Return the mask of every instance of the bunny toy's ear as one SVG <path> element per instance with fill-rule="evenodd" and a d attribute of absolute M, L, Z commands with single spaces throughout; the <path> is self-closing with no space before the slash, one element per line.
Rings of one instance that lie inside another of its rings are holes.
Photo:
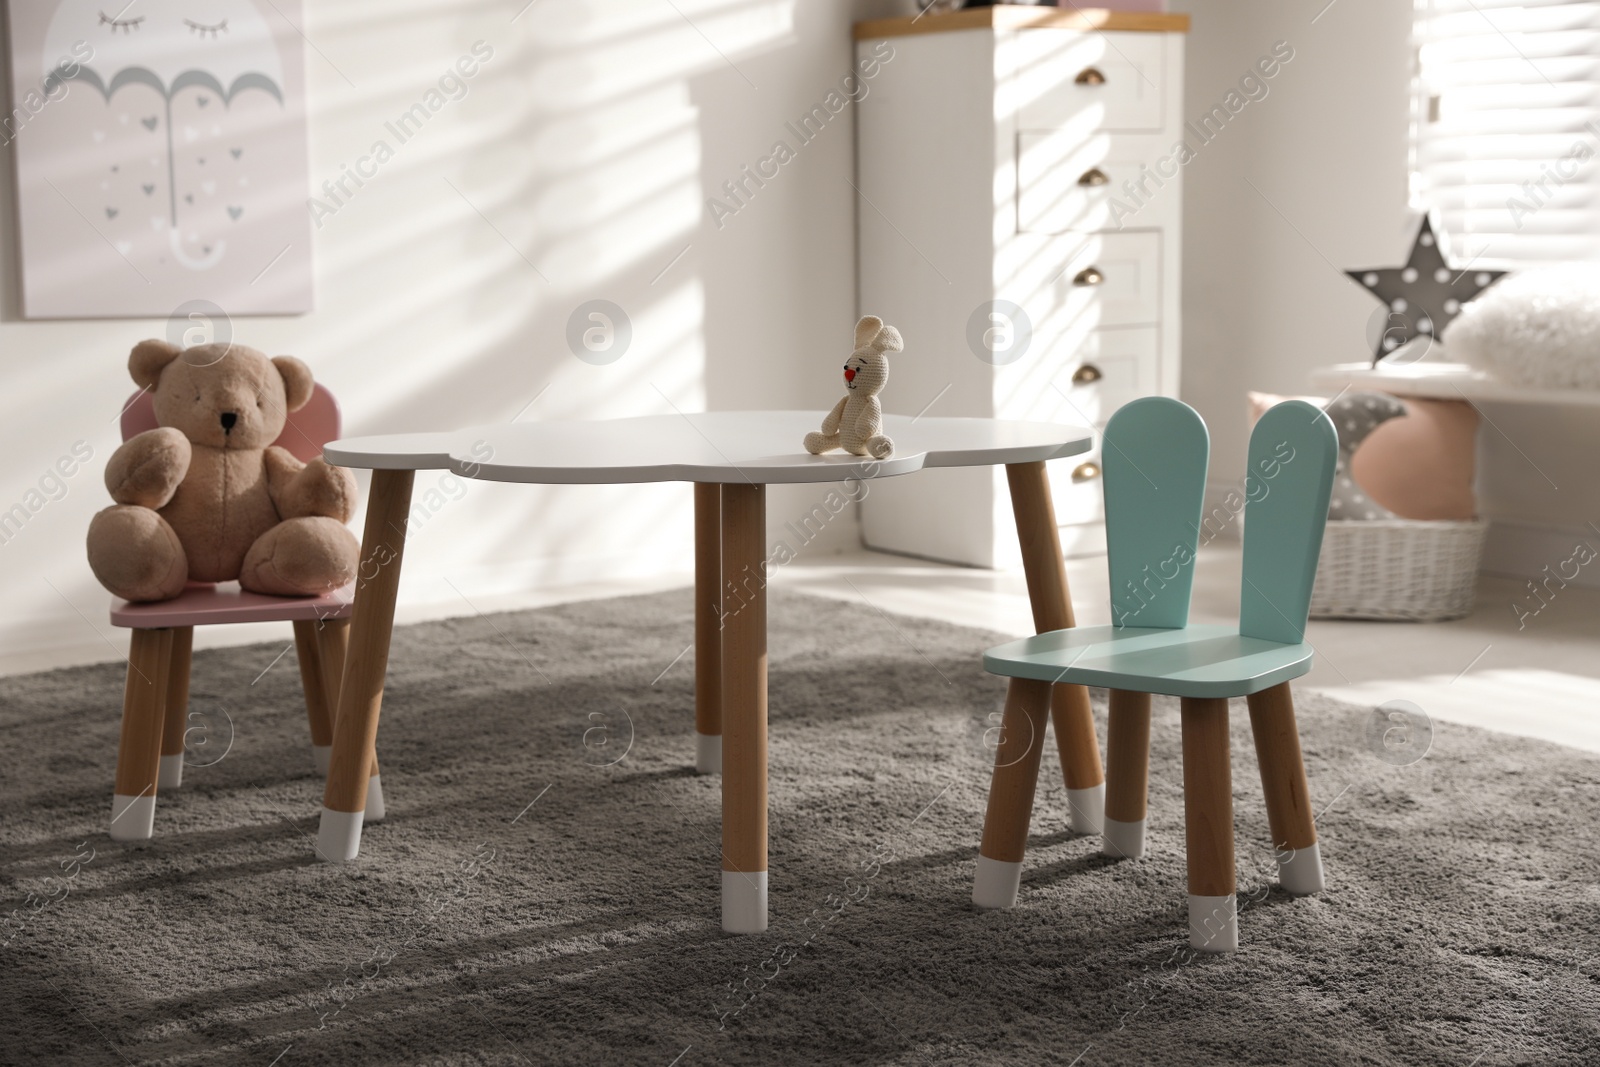
<path fill-rule="evenodd" d="M 872 347 L 879 352 L 891 351 L 898 352 L 903 350 L 903 340 L 897 329 L 891 326 L 883 326 L 877 333 L 872 341 Z"/>
<path fill-rule="evenodd" d="M 883 327 L 883 321 L 875 315 L 862 316 L 855 328 L 855 347 L 859 349 L 868 346 L 874 339 Z"/>

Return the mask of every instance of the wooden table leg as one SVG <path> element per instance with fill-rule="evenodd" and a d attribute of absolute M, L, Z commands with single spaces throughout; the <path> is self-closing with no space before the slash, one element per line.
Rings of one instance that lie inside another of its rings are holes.
<path fill-rule="evenodd" d="M 722 485 L 714 483 L 694 483 L 695 544 L 695 673 L 696 769 L 700 774 L 720 774 L 722 769 L 722 636 L 721 619 L 722 597 Z"/>
<path fill-rule="evenodd" d="M 1247 697 L 1248 705 L 1281 887 L 1295 895 L 1310 895 L 1324 890 L 1324 875 L 1289 684 L 1285 682 Z"/>
<path fill-rule="evenodd" d="M 1052 686 L 1048 682 L 1013 678 L 1009 684 L 989 796 L 972 899 L 976 906 L 987 908 L 1009 908 L 1015 905 L 1044 742 Z"/>
<path fill-rule="evenodd" d="M 315 634 L 317 653 L 323 668 L 322 672 L 327 688 L 327 706 L 333 714 L 338 707 L 339 693 L 349 642 L 350 620 L 346 618 L 319 620 Z M 386 813 L 381 784 L 378 760 L 374 749 L 371 761 L 363 823 L 368 824 L 384 820 Z"/>
<path fill-rule="evenodd" d="M 180 788 L 184 761 L 193 641 L 193 625 L 171 628 L 172 642 L 168 666 L 163 733 L 158 780 L 158 789 L 164 792 Z"/>
<path fill-rule="evenodd" d="M 1229 710 L 1227 698 L 1184 698 L 1181 702 L 1183 783 L 1184 791 L 1191 947 L 1201 951 L 1230 952 L 1237 949 L 1238 940 L 1229 729 Z"/>
<path fill-rule="evenodd" d="M 1006 470 L 1036 632 L 1043 633 L 1075 626 L 1074 617 L 1045 462 L 1008 464 Z M 1105 781 L 1087 688 L 1079 685 L 1057 685 L 1053 687 L 1051 712 L 1066 787 L 1072 828 L 1080 834 L 1102 833 L 1105 803 Z"/>
<path fill-rule="evenodd" d="M 767 929 L 768 856 L 767 781 L 767 646 L 765 534 L 765 485 L 726 484 L 721 493 L 723 602 L 722 629 L 723 836 L 722 863 L 722 927 L 729 933 L 756 933 Z"/>
<path fill-rule="evenodd" d="M 358 853 L 393 624 L 414 474 L 408 470 L 375 470 L 372 477 L 347 654 L 340 688 L 331 755 L 317 844 L 318 856 L 333 863 L 353 860 Z"/>

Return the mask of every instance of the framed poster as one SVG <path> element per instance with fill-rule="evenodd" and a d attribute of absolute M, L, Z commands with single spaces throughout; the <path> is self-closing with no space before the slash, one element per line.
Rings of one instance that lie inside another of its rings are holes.
<path fill-rule="evenodd" d="M 0 132 L 16 156 L 23 304 L 25 318 L 167 317 L 182 306 L 206 301 L 229 315 L 300 313 L 313 307 L 303 40 L 298 30 L 300 0 L 14 0 L 8 4 L 12 106 Z"/>

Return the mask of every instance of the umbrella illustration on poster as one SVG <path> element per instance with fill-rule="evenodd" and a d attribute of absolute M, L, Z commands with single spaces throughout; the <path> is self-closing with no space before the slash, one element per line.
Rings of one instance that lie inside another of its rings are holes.
<path fill-rule="evenodd" d="M 191 271 L 211 270 L 223 262 L 228 246 L 226 224 L 239 221 L 248 209 L 248 128 L 261 124 L 259 116 L 243 121 L 231 114 L 238 103 L 253 95 L 273 102 L 281 112 L 285 101 L 283 68 L 273 31 L 253 0 L 137 0 L 113 15 L 97 0 L 61 0 L 45 34 L 44 56 L 68 54 L 76 42 L 91 41 L 94 56 L 66 76 L 98 93 L 109 107 L 127 102 L 134 109 L 117 114 L 121 127 L 108 149 L 106 130 L 85 130 L 84 157 L 113 159 L 109 167 L 121 187 L 137 176 L 129 191 L 152 205 L 163 200 L 167 242 L 175 261 Z M 126 208 L 108 204 L 104 207 L 106 222 L 113 225 Z M 57 70 L 46 79 L 46 88 L 64 76 Z M 153 93 L 154 107 L 136 107 Z M 153 229 L 160 216 L 147 214 Z"/>

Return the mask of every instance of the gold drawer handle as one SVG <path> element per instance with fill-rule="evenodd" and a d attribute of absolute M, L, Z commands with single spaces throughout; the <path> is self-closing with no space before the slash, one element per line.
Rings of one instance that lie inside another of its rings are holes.
<path fill-rule="evenodd" d="M 1102 371 L 1094 365 L 1086 363 L 1076 369 L 1071 378 L 1072 383 L 1076 385 L 1082 385 L 1100 381 L 1103 377 Z"/>
<path fill-rule="evenodd" d="M 1081 175 L 1077 181 L 1078 186 L 1092 187 L 1103 186 L 1110 183 L 1110 178 L 1104 171 L 1097 167 L 1092 167 Z"/>
<path fill-rule="evenodd" d="M 1099 70 L 1092 66 L 1086 68 L 1075 77 L 1074 82 L 1079 85 L 1094 86 L 1106 84 L 1106 76 Z"/>
<path fill-rule="evenodd" d="M 1075 483 L 1081 483 L 1091 481 L 1099 477 L 1101 473 L 1101 467 L 1095 462 L 1085 462 L 1073 469 L 1070 479 Z"/>
<path fill-rule="evenodd" d="M 1094 286 L 1102 284 L 1105 279 L 1103 273 L 1096 267 L 1091 266 L 1079 272 L 1074 276 L 1072 284 L 1076 286 Z"/>

